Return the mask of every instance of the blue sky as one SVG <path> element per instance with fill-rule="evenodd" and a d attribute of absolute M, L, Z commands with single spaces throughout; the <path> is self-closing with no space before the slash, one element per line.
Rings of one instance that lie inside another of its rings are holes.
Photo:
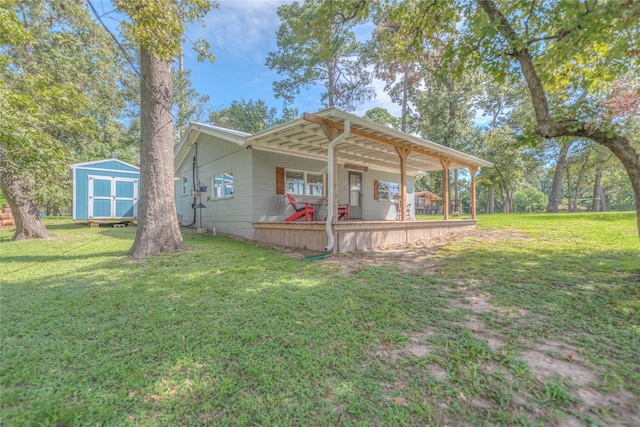
<path fill-rule="evenodd" d="M 185 68 L 190 69 L 193 86 L 199 93 L 210 96 L 210 107 L 217 109 L 229 106 L 233 100 L 246 99 L 262 99 L 270 106 L 281 108 L 283 104 L 282 100 L 274 98 L 272 82 L 281 79 L 276 72 L 269 69 L 265 64 L 268 53 L 277 49 L 276 32 L 280 24 L 276 9 L 287 1 L 278 0 L 220 0 L 220 9 L 210 11 L 205 18 L 205 28 L 196 23 L 189 29 L 187 36 L 189 40 L 205 39 L 210 43 L 212 52 L 216 57 L 216 62 L 197 62 L 195 53 L 185 43 Z M 395 115 L 399 115 L 400 109 L 391 102 L 382 89 L 382 82 L 375 82 L 377 97 L 369 102 L 358 107 L 354 114 L 363 115 L 368 109 L 378 106 L 386 108 Z M 304 91 L 298 96 L 294 104 L 301 112 L 315 112 L 323 108 L 320 102 L 320 89 Z"/>

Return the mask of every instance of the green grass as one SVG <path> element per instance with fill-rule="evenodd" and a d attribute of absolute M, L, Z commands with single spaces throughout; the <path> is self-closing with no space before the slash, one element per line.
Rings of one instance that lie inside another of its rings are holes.
<path fill-rule="evenodd" d="M 632 423 L 640 417 L 640 246 L 632 213 L 601 214 L 519 215 L 480 216 L 477 233 L 463 236 L 438 249 L 417 248 L 435 268 L 404 270 L 393 260 L 375 266 L 364 253 L 312 263 L 274 249 L 225 237 L 185 233 L 185 241 L 194 250 L 132 263 L 125 254 L 133 242 L 135 228 L 89 228 L 63 220 L 47 219 L 52 240 L 10 242 L 11 232 L 0 231 L 1 323 L 1 424 L 6 425 L 532 425 L 562 424 L 571 417 L 589 424 Z M 568 376 L 544 375 L 526 361 L 525 352 L 543 349 L 550 360 L 578 364 L 594 374 L 587 386 Z M 621 399 L 590 403 L 583 400 L 585 387 L 594 395 Z M 491 310 L 473 310 L 474 297 L 489 303 Z"/>

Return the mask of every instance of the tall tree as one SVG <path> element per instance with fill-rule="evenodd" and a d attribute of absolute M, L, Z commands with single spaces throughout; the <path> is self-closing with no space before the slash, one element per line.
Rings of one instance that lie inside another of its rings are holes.
<path fill-rule="evenodd" d="M 556 163 L 551 191 L 548 201 L 546 212 L 551 213 L 557 213 L 559 207 L 561 196 L 562 181 L 564 174 L 568 153 L 573 142 L 573 139 L 567 138 L 561 138 L 559 145 L 560 150 L 557 158 Z"/>
<path fill-rule="evenodd" d="M 119 89 L 123 84 L 123 67 L 111 41 L 103 30 L 95 24 L 82 4 L 72 0 L 54 2 L 32 1 L 2 1 L 0 48 L 0 99 L 3 122 L 0 128 L 0 185 L 16 216 L 16 231 L 14 239 L 47 237 L 47 232 L 39 216 L 40 208 L 36 200 L 37 193 L 44 199 L 53 195 L 60 185 L 65 185 L 66 167 L 75 160 L 82 160 L 85 153 L 99 151 L 98 147 L 113 147 L 121 145 L 123 129 L 118 120 L 124 106 Z"/>
<path fill-rule="evenodd" d="M 380 9 L 394 18 L 393 22 L 400 30 L 394 41 L 400 44 L 412 44 L 417 51 L 426 42 L 424 37 L 439 31 L 452 31 L 461 26 L 465 36 L 461 45 L 447 45 L 446 58 L 464 58 L 460 63 L 466 68 L 477 66 L 496 77 L 516 79 L 522 77 L 526 83 L 536 119 L 535 133 L 543 138 L 574 137 L 590 139 L 607 148 L 619 159 L 629 176 L 635 195 L 636 212 L 640 213 L 640 158 L 637 144 L 625 133 L 621 124 L 608 118 L 603 103 L 612 89 L 612 83 L 637 66 L 639 55 L 634 43 L 640 35 L 640 4 L 636 2 L 557 1 L 545 2 L 497 2 L 493 0 L 464 0 L 460 2 L 415 2 L 414 10 L 408 13 L 404 3 L 384 3 Z M 460 19 L 460 12 L 464 13 L 464 21 Z M 640 214 L 637 220 L 640 234 Z"/>
<path fill-rule="evenodd" d="M 351 111 L 360 103 L 370 100 L 374 93 L 371 84 L 371 75 L 358 60 L 362 47 L 357 41 L 353 29 L 355 22 L 346 18 L 339 10 L 338 3 L 316 0 L 305 0 L 303 5 L 296 1 L 278 7 L 278 14 L 282 22 L 277 32 L 278 51 L 268 53 L 266 65 L 286 77 L 274 83 L 275 95 L 290 102 L 305 89 L 318 85 L 325 87 L 320 100 L 328 107 L 336 107 Z"/>
<path fill-rule="evenodd" d="M 173 110 L 175 134 L 174 145 L 178 144 L 190 121 L 201 121 L 206 117 L 209 110 L 208 104 L 209 102 L 209 96 L 198 93 L 193 86 L 190 78 L 191 70 L 185 70 L 181 64 L 178 69 L 173 71 Z"/>
<path fill-rule="evenodd" d="M 366 111 L 363 117 L 374 122 L 385 125 L 397 130 L 402 130 L 401 128 L 402 124 L 400 119 L 394 116 L 387 110 L 383 108 L 379 107 L 375 107 Z"/>
<path fill-rule="evenodd" d="M 438 50 L 431 47 L 422 55 L 404 56 L 398 56 L 394 46 L 385 42 L 390 32 L 394 33 L 394 26 L 383 11 L 374 17 L 376 28 L 371 39 L 367 44 L 364 53 L 364 57 L 367 63 L 373 66 L 375 76 L 385 82 L 384 90 L 388 93 L 392 101 L 401 107 L 399 129 L 404 132 L 408 131 L 417 93 L 417 89 L 422 81 L 421 68 L 429 65 L 432 53 Z"/>
<path fill-rule="evenodd" d="M 278 110 L 274 107 L 268 107 L 264 101 L 259 99 L 257 101 L 240 99 L 240 101 L 234 100 L 229 107 L 213 111 L 209 116 L 209 121 L 218 126 L 241 131 L 253 134 L 280 124 L 294 119 L 299 116 L 298 110 L 285 105 L 282 110 L 282 114 L 278 115 Z"/>
<path fill-rule="evenodd" d="M 191 0 L 159 2 L 144 0 L 118 2 L 118 8 L 129 15 L 131 22 L 125 23 L 125 29 L 140 46 L 140 98 L 141 130 L 140 155 L 141 159 L 139 217 L 135 241 L 129 253 L 133 258 L 142 259 L 161 253 L 168 253 L 186 249 L 180 230 L 175 213 L 174 187 L 172 93 L 172 74 L 171 63 L 181 51 L 180 43 L 187 24 L 200 19 L 210 10 L 212 4 L 205 0 Z M 200 44 L 201 55 L 207 55 L 208 46 Z"/>

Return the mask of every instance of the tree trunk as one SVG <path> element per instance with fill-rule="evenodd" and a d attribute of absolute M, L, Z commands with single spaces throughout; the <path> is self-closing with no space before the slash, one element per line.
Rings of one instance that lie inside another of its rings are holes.
<path fill-rule="evenodd" d="M 38 207 L 34 204 L 31 187 L 24 178 L 19 177 L 0 169 L 0 187 L 12 210 L 16 227 L 16 230 L 12 240 L 20 240 L 34 238 L 38 238 L 47 239 L 49 235 L 43 222 L 42 221 Z"/>
<path fill-rule="evenodd" d="M 512 189 L 505 189 L 505 199 L 503 209 L 503 213 L 513 213 L 513 202 L 512 204 L 514 192 Z"/>
<path fill-rule="evenodd" d="M 334 107 L 335 99 L 334 100 L 335 89 L 335 85 L 334 81 L 335 77 L 334 73 L 335 71 L 334 67 L 335 65 L 332 61 L 328 67 L 328 94 L 327 103 L 328 103 L 327 107 L 330 108 Z"/>
<path fill-rule="evenodd" d="M 170 253 L 187 248 L 183 241 L 177 220 L 174 193 L 173 130 L 171 108 L 171 65 L 156 58 L 142 46 L 140 56 L 141 86 L 141 110 L 140 183 L 139 216 L 135 242 L 129 252 L 132 257 L 141 259 L 161 253 Z"/>
<path fill-rule="evenodd" d="M 492 22 L 497 26 L 499 31 L 513 49 L 513 54 L 519 63 L 530 93 L 538 127 L 536 133 L 545 138 L 551 138 L 563 136 L 575 136 L 589 139 L 608 148 L 622 163 L 630 179 L 635 196 L 637 229 L 640 237 L 640 157 L 632 145 L 629 139 L 615 132 L 604 130 L 596 125 L 575 120 L 554 121 L 551 116 L 545 90 L 541 80 L 536 70 L 532 56 L 506 17 L 498 8 L 494 0 L 476 0 L 480 6 L 487 14 Z"/>
<path fill-rule="evenodd" d="M 560 196 L 562 187 L 562 176 L 566 164 L 566 160 L 568 152 L 573 141 L 565 141 L 563 144 L 561 141 L 560 151 L 556 165 L 551 192 L 546 212 L 549 213 L 557 213 L 560 200 Z"/>
<path fill-rule="evenodd" d="M 588 162 L 588 158 L 587 156 L 587 160 L 585 160 L 580 169 L 579 175 L 577 180 L 575 189 L 574 194 L 573 208 L 572 212 L 576 212 L 579 210 L 577 209 L 581 187 L 585 172 Z"/>
<path fill-rule="evenodd" d="M 601 212 L 601 205 L 600 200 L 601 190 L 602 170 L 596 168 L 596 174 L 595 176 L 594 187 L 592 205 L 592 212 Z"/>
<path fill-rule="evenodd" d="M 601 212 L 606 212 L 607 210 L 606 196 L 604 188 L 601 185 L 600 188 L 600 196 L 601 208 Z"/>
<path fill-rule="evenodd" d="M 489 191 L 489 194 L 487 202 L 487 213 L 489 214 L 493 214 L 495 209 L 495 194 L 494 189 L 492 186 Z"/>
<path fill-rule="evenodd" d="M 408 90 L 407 73 L 408 75 L 407 67 L 405 67 L 403 79 L 403 92 L 402 96 L 401 125 L 401 131 L 406 133 L 406 123 L 407 109 L 408 111 L 407 104 L 407 96 Z"/>
<path fill-rule="evenodd" d="M 571 212 L 572 211 L 571 202 L 572 202 L 571 197 L 571 179 L 570 172 L 571 172 L 569 168 L 567 168 L 566 171 L 566 182 L 567 186 L 566 191 L 567 191 L 566 195 L 567 201 L 567 212 Z"/>

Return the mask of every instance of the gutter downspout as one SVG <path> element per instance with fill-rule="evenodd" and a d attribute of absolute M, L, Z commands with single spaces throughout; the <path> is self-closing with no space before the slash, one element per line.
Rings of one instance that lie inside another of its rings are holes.
<path fill-rule="evenodd" d="M 334 238 L 332 229 L 332 225 L 334 210 L 334 181 L 335 179 L 334 174 L 335 168 L 334 147 L 345 138 L 349 136 L 350 132 L 350 121 L 345 119 L 343 132 L 330 142 L 328 146 L 328 209 L 326 221 L 326 231 L 328 238 L 328 244 L 324 250 L 328 252 L 332 250 L 334 246 Z"/>

